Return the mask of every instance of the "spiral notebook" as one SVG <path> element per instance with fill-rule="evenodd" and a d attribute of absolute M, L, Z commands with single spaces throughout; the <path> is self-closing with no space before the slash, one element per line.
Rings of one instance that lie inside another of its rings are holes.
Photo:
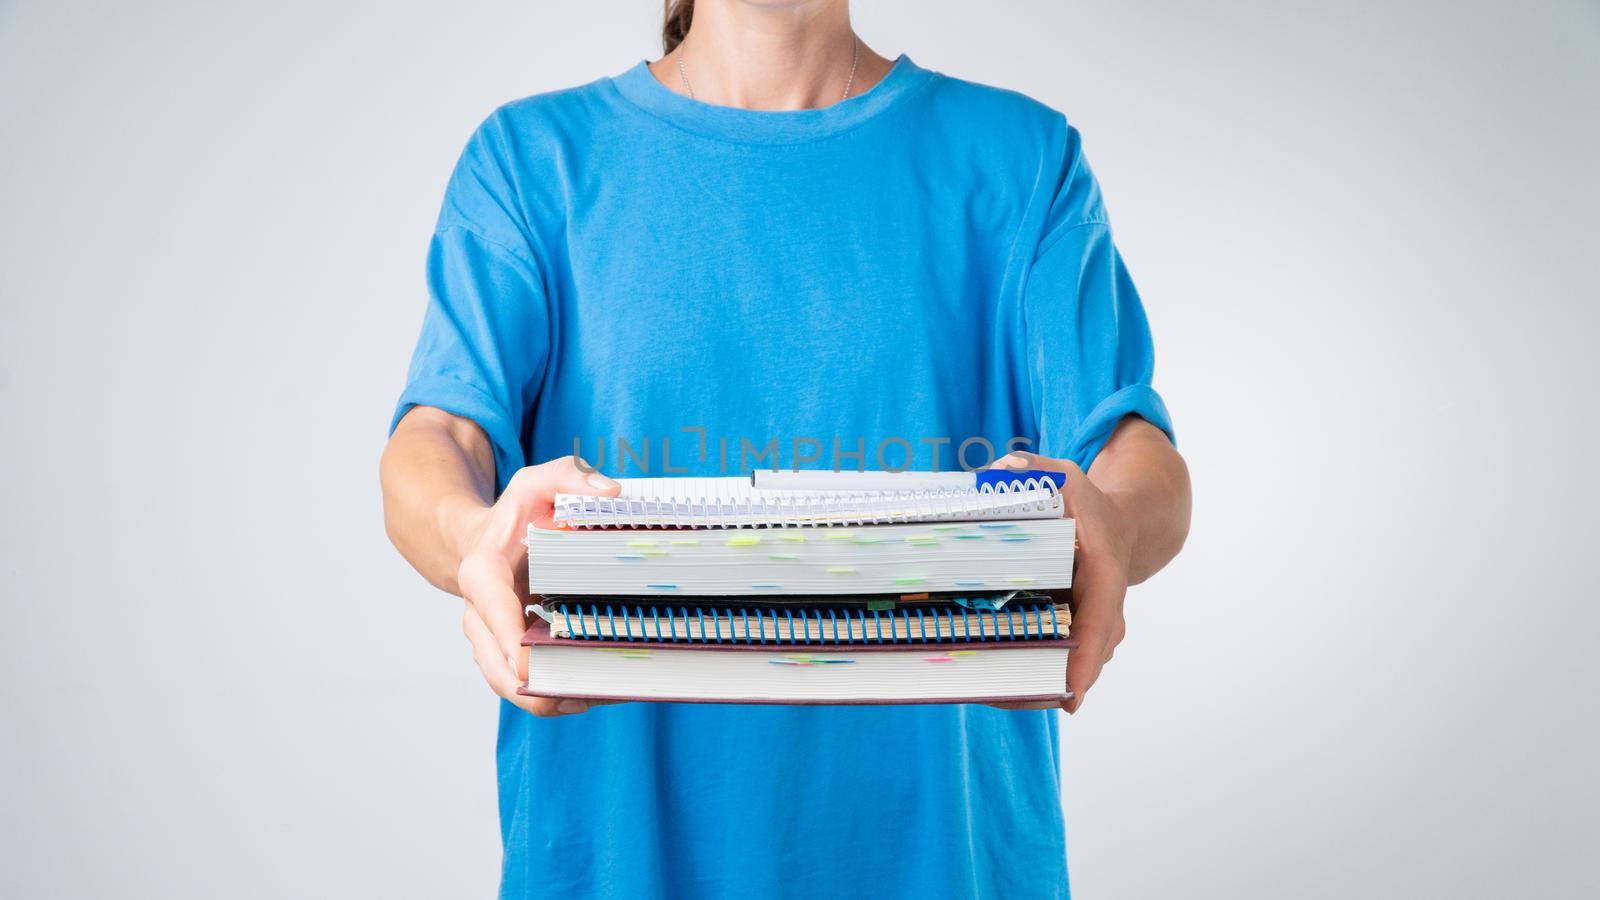
<path fill-rule="evenodd" d="M 821 595 L 1064 589 L 1071 586 L 1074 542 L 1073 519 L 1050 519 L 822 528 L 716 529 L 657 531 L 527 529 L 530 592 L 545 595 Z"/>
<path fill-rule="evenodd" d="M 935 485 L 902 489 L 854 489 L 850 473 L 833 473 L 835 478 L 814 478 L 796 483 L 842 485 L 838 488 L 778 489 L 759 486 L 753 479 L 742 477 L 621 479 L 621 494 L 615 497 L 569 494 L 556 495 L 554 521 L 566 528 L 676 528 L 769 527 L 1061 518 L 1064 506 L 1055 481 L 1045 475 L 979 482 L 968 476 L 969 485 L 956 487 L 938 486 L 950 483 L 916 477 L 923 473 L 905 473 L 908 485 Z M 870 483 L 896 483 L 894 478 L 879 476 Z"/>
<path fill-rule="evenodd" d="M 901 601 L 840 603 L 752 602 L 746 599 L 684 598 L 665 605 L 653 598 L 583 599 L 553 598 L 530 608 L 548 623 L 552 638 L 621 642 L 804 645 L 954 643 L 1056 639 L 1067 637 L 1071 620 L 1070 609 L 1043 594 L 1026 593 L 1008 597 L 925 597 Z"/>
<path fill-rule="evenodd" d="M 553 636 L 551 622 L 536 616 L 522 643 L 529 648 L 529 680 L 518 692 L 539 697 L 706 703 L 812 704 L 935 704 L 1022 701 L 1061 702 L 1068 698 L 1064 671 L 1073 640 L 1061 636 L 1060 618 L 1054 634 L 979 639 L 879 640 L 851 643 L 760 642 L 757 638 L 707 642 L 618 640 Z M 953 619 L 944 624 L 959 630 Z"/>

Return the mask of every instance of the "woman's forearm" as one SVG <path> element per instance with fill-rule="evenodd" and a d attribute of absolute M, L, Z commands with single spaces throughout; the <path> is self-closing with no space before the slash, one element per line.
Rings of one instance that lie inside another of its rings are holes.
<path fill-rule="evenodd" d="M 458 596 L 457 572 L 471 536 L 493 501 L 495 466 L 490 442 L 475 423 L 431 407 L 418 407 L 409 411 L 396 428 L 383 453 L 380 466 L 386 529 L 391 541 L 401 553 L 431 584 Z"/>
<path fill-rule="evenodd" d="M 1129 584 L 1136 584 L 1148 579 L 1176 556 L 1188 535 L 1191 509 L 1191 487 L 1187 466 L 1166 435 L 1159 429 L 1141 419 L 1132 416 L 1121 422 L 1088 471 L 1089 480 L 1119 508 L 1131 533 Z"/>

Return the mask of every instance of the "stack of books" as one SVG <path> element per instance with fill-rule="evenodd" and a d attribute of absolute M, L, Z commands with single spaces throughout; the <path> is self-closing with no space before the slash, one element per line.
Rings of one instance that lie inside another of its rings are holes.
<path fill-rule="evenodd" d="M 625 479 L 619 497 L 558 495 L 553 529 L 528 528 L 532 624 L 524 640 L 530 655 L 526 694 L 543 697 L 729 703 L 848 704 L 955 703 L 1064 699 L 1071 612 L 1048 593 L 1071 587 L 1075 524 L 1064 516 L 1055 474 L 1009 472 L 924 474 L 791 473 L 791 478 Z"/>

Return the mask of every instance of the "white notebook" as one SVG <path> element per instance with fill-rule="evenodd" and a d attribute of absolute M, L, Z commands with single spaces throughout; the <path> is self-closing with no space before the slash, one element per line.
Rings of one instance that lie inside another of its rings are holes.
<path fill-rule="evenodd" d="M 792 527 L 658 531 L 528 529 L 529 586 L 532 593 L 548 595 L 821 595 L 961 591 L 1050 590 L 1071 587 L 1075 522 L 1059 518 L 818 528 Z"/>
<path fill-rule="evenodd" d="M 1042 519 L 1061 518 L 1064 506 L 1055 483 L 1047 479 L 1028 479 L 964 487 L 937 487 L 887 490 L 821 489 L 784 490 L 756 487 L 748 477 L 711 477 L 707 478 L 651 478 L 621 479 L 622 491 L 617 498 L 558 493 L 555 502 L 554 521 L 567 528 L 679 528 L 768 527 Z"/>

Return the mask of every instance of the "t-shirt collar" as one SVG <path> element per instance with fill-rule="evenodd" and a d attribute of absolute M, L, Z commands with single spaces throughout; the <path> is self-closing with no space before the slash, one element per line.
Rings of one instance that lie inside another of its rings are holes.
<path fill-rule="evenodd" d="M 643 61 L 611 80 L 617 91 L 627 100 L 654 115 L 693 132 L 732 141 L 756 143 L 798 143 L 837 134 L 877 116 L 927 82 L 932 73 L 917 66 L 903 53 L 879 82 L 864 93 L 819 109 L 788 111 L 764 111 L 714 105 L 691 99 L 661 85 Z"/>

